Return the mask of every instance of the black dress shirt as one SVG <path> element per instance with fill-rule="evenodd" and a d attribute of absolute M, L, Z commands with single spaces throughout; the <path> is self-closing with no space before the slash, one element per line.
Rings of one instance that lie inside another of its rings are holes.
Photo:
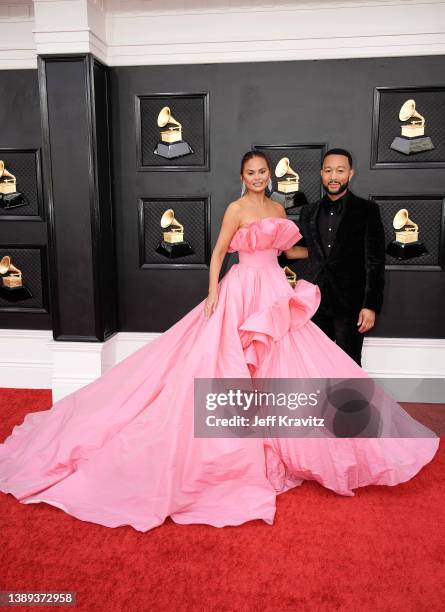
<path fill-rule="evenodd" d="M 334 215 L 323 217 L 321 200 L 301 206 L 299 224 L 309 252 L 310 273 L 306 276 L 307 280 L 319 286 L 322 296 L 328 292 L 334 316 L 339 317 L 347 316 L 356 317 L 362 308 L 369 308 L 379 314 L 382 306 L 385 275 L 385 234 L 381 218 L 379 205 L 372 200 L 360 198 L 348 190 L 347 202 L 342 204 L 341 217 L 337 217 L 338 222 L 335 241 L 325 243 L 333 245 L 327 258 L 324 253 L 318 223 L 319 217 L 322 225 L 324 220 L 333 219 L 336 211 L 329 209 Z M 329 202 L 324 203 L 329 206 Z"/>
<path fill-rule="evenodd" d="M 349 192 L 347 191 L 342 198 L 334 201 L 329 198 L 327 194 L 323 197 L 319 210 L 318 219 L 318 229 L 325 256 L 328 256 L 330 252 L 335 239 L 338 226 L 348 200 Z"/>

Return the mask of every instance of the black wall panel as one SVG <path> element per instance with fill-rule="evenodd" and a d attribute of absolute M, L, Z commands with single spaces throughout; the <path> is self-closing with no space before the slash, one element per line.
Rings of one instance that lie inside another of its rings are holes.
<path fill-rule="evenodd" d="M 120 330 L 129 331 L 163 331 L 206 296 L 209 272 L 205 269 L 153 269 L 140 267 L 138 204 L 140 198 L 180 196 L 194 198 L 210 197 L 211 245 L 215 242 L 225 206 L 239 195 L 239 162 L 242 154 L 254 144 L 325 142 L 330 146 L 345 146 L 353 152 L 356 163 L 355 192 L 363 196 L 413 196 L 445 194 L 445 172 L 439 168 L 385 168 L 371 169 L 371 141 L 374 87 L 428 86 L 445 84 L 445 57 L 433 57 L 338 60 L 269 63 L 111 68 L 113 180 L 107 179 L 109 156 L 98 149 L 98 186 L 101 202 L 107 202 L 111 196 L 107 189 L 114 189 L 118 279 L 112 259 L 107 263 L 112 246 L 108 236 L 98 245 L 103 279 L 101 298 L 105 312 L 105 336 L 115 327 L 111 290 L 118 286 Z M 210 114 L 210 171 L 137 172 L 135 96 L 167 92 L 209 92 Z M 442 313 L 445 296 L 445 271 L 387 270 L 384 310 L 372 335 L 400 337 L 445 337 L 445 320 Z M 37 70 L 0 71 L 0 149 L 40 150 L 41 135 Z M 0 244 L 38 248 L 47 246 L 46 207 L 43 201 L 42 219 L 0 219 Z M 79 183 L 76 191 L 64 191 L 64 176 L 73 185 L 75 142 L 71 146 L 70 163 L 65 163 L 63 153 L 71 137 L 67 132 L 67 139 L 60 141 L 56 172 L 53 177 L 56 189 L 66 198 L 87 197 Z M 8 311 L 0 310 L 0 327 L 50 329 L 50 312 Z M 96 88 L 95 110 L 98 133 L 106 138 L 106 113 L 100 113 L 106 100 L 106 83 L 101 67 L 95 64 L 94 77 Z M 77 248 L 65 265 L 88 277 L 93 271 L 82 265 L 82 250 Z M 60 79 L 61 95 L 65 101 L 70 85 L 69 75 L 61 62 L 59 75 L 54 75 L 55 81 Z M 85 305 L 76 312 L 87 312 L 93 298 L 88 289 L 83 297 L 66 294 L 66 298 Z M 51 120 L 63 122 L 63 109 L 58 109 L 57 93 L 53 91 Z M 109 206 L 101 205 L 100 214 L 102 224 L 112 225 Z M 47 262 L 43 262 L 42 295 L 48 293 Z M 237 258 L 231 255 L 226 258 L 223 273 Z M 85 236 L 91 231 L 91 219 L 85 219 Z M 74 90 L 71 95 L 74 116 L 76 94 Z M 86 129 L 80 116 L 77 130 Z M 77 210 L 73 200 L 69 210 Z M 46 259 L 47 248 L 40 251 Z M 78 164 L 86 163 L 79 155 Z"/>
<path fill-rule="evenodd" d="M 116 292 L 111 182 L 108 100 L 109 96 L 108 69 L 88 54 L 73 54 L 64 56 L 41 55 L 39 59 L 44 145 L 43 150 L 44 166 L 49 187 L 46 192 L 50 217 L 50 250 L 53 317 L 53 335 L 57 340 L 89 341 L 102 341 L 116 331 L 115 296 Z"/>
<path fill-rule="evenodd" d="M 88 137 L 85 90 L 78 86 L 83 79 L 85 69 L 83 61 L 56 61 L 46 63 L 46 78 L 51 84 L 48 88 L 48 103 L 49 133 L 51 140 L 52 186 L 55 201 L 63 201 L 64 205 L 59 207 L 54 217 L 55 243 L 63 243 L 63 247 L 57 252 L 57 271 L 52 269 L 52 275 L 57 277 L 57 296 L 59 325 L 67 336 L 76 334 L 78 327 L 82 327 L 86 336 L 94 337 L 94 296 L 90 248 L 91 240 L 91 228 L 90 209 L 83 203 L 89 201 L 89 183 L 85 179 L 89 172 L 89 162 L 85 145 Z M 77 278 L 72 282 L 73 274 Z"/>
<path fill-rule="evenodd" d="M 42 198 L 41 187 L 42 176 L 40 164 L 41 134 L 38 76 L 37 70 L 2 70 L 0 76 L 0 158 L 6 162 L 6 168 L 16 175 L 17 183 L 17 190 L 23 193 L 29 203 L 25 206 L 1 212 L 0 221 L 0 248 L 2 255 L 10 254 L 14 265 L 23 271 L 23 284 L 30 287 L 33 295 L 32 299 L 12 303 L 2 300 L 0 304 L 0 328 L 51 329 L 51 319 L 47 297 L 48 291 L 47 232 L 46 208 Z"/>
<path fill-rule="evenodd" d="M 95 131 L 93 130 L 95 142 L 93 147 L 96 153 L 97 183 L 97 209 L 95 213 L 95 220 L 97 237 L 92 247 L 96 250 L 93 258 L 100 263 L 96 268 L 96 281 L 100 288 L 99 291 L 100 309 L 102 313 L 102 320 L 103 334 L 105 338 L 109 336 L 116 331 L 117 323 L 116 294 L 117 289 L 116 282 L 117 275 L 115 258 L 114 241 L 112 198 L 111 154 L 109 115 L 109 74 L 103 65 L 94 60 L 92 67 L 92 74 L 94 97 L 94 115 Z"/>
<path fill-rule="evenodd" d="M 374 87 L 445 85 L 445 58 L 440 56 L 420 57 L 201 65 L 117 67 L 111 69 L 114 152 L 114 175 L 117 253 L 118 259 L 120 329 L 128 331 L 164 331 L 207 295 L 208 270 L 190 269 L 142 269 L 139 265 L 138 238 L 138 198 L 177 195 L 195 197 L 211 195 L 211 240 L 214 245 L 226 205 L 240 195 L 239 164 L 242 154 L 254 144 L 283 144 L 320 142 L 351 149 L 356 161 L 356 174 L 352 187 L 358 195 L 400 195 L 445 194 L 445 172 L 440 169 L 371 169 L 371 143 Z M 137 172 L 135 102 L 135 95 L 209 91 L 210 113 L 210 172 Z M 408 270 L 388 270 L 384 307 L 373 335 L 387 337 L 445 337 L 445 319 L 442 313 L 445 300 L 445 271 L 417 271 Z M 233 255 L 226 258 L 226 268 L 237 258 Z"/>

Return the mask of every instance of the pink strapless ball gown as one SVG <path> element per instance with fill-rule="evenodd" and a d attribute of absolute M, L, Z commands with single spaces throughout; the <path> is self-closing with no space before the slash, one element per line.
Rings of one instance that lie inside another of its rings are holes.
<path fill-rule="evenodd" d="M 439 442 L 438 438 L 286 439 L 214 439 L 194 438 L 194 378 L 219 377 L 363 377 L 367 375 L 309 319 L 319 306 L 319 288 L 301 279 L 293 290 L 277 261 L 277 255 L 300 240 L 299 230 L 291 220 L 266 217 L 239 229 L 231 241 L 230 252 L 239 251 L 239 260 L 219 283 L 219 300 L 215 313 L 207 320 L 204 315 L 204 300 L 166 332 L 105 373 L 101 378 L 57 402 L 50 410 L 28 414 L 0 447 L 0 490 L 13 495 L 24 504 L 47 502 L 82 520 L 113 527 L 127 524 L 143 532 L 162 524 L 169 515 L 177 524 L 204 523 L 219 527 L 260 519 L 272 524 L 276 508 L 276 495 L 311 478 L 341 495 L 353 495 L 353 489 L 371 484 L 395 485 L 413 477 L 435 455 Z M 412 419 L 412 433 L 421 426 Z"/>

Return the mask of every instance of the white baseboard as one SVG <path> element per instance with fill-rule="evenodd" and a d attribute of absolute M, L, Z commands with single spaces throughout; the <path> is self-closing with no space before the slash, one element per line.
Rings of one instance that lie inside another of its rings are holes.
<path fill-rule="evenodd" d="M 105 371 L 112 367 L 137 350 L 146 344 L 157 338 L 161 334 L 155 333 L 119 332 L 109 339 L 105 344 L 103 355 L 103 366 Z"/>
<path fill-rule="evenodd" d="M 147 343 L 158 337 L 159 333 L 138 333 L 120 332 L 104 343 L 58 342 L 53 340 L 51 331 L 41 330 L 0 330 L 0 387 L 33 388 L 52 388 L 55 401 L 100 377 L 105 371 L 112 367 Z M 406 401 L 403 389 L 410 389 L 412 399 L 412 386 L 407 385 L 406 379 L 418 380 L 415 401 L 434 402 L 441 401 L 445 402 L 445 397 L 440 397 L 445 379 L 445 339 L 389 338 L 367 338 L 364 345 L 363 356 L 363 368 L 374 378 L 404 379 L 397 397 L 398 401 Z M 437 382 L 430 388 L 423 379 L 433 379 Z"/>
<path fill-rule="evenodd" d="M 52 339 L 52 330 L 34 330 L 0 329 L 0 386 L 18 388 L 52 388 L 52 355 L 48 344 Z"/>
<path fill-rule="evenodd" d="M 445 339 L 403 338 L 371 338 L 365 338 L 363 354 L 363 368 L 372 376 L 378 378 L 445 378 Z"/>

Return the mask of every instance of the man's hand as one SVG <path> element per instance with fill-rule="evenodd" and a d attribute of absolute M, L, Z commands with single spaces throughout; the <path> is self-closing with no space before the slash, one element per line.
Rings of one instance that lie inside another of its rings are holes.
<path fill-rule="evenodd" d="M 308 248 L 306 247 L 298 246 L 294 246 L 284 251 L 285 254 L 288 259 L 304 259 L 308 258 Z"/>
<path fill-rule="evenodd" d="M 360 311 L 357 324 L 359 333 L 365 333 L 374 327 L 375 321 L 375 313 L 372 309 L 362 308 Z"/>

